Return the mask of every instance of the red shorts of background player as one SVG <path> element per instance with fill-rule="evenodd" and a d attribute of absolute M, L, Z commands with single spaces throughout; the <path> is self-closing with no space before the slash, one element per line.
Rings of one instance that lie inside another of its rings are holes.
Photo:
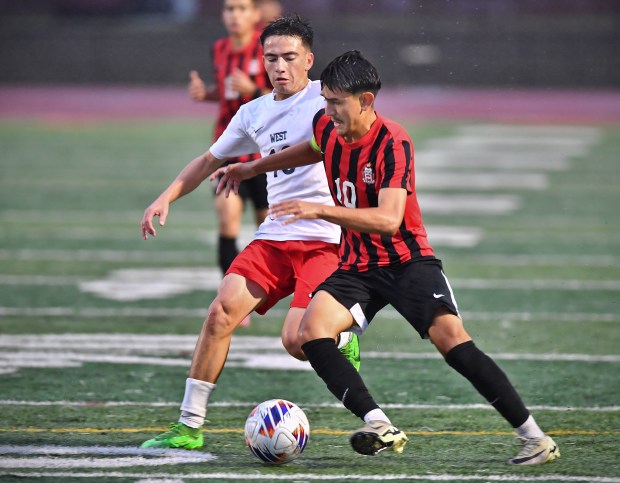
<path fill-rule="evenodd" d="M 253 241 L 237 255 L 226 274 L 233 273 L 240 275 L 256 283 L 264 289 L 267 295 L 266 301 L 254 310 L 258 313 L 263 315 L 280 300 L 293 293 L 293 299 L 289 307 L 306 308 L 310 301 L 313 290 L 330 275 L 338 266 L 338 244 L 316 241 L 295 240 L 291 241 L 276 241 L 259 239 Z"/>

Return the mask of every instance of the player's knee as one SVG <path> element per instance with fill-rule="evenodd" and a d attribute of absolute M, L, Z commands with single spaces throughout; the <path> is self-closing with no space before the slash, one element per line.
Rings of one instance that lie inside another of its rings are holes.
<path fill-rule="evenodd" d="M 241 321 L 236 319 L 233 314 L 231 309 L 224 303 L 220 299 L 216 298 L 210 306 L 208 315 L 203 325 L 203 331 L 210 336 L 223 336 L 232 333 Z"/>
<path fill-rule="evenodd" d="M 288 334 L 282 334 L 282 341 L 283 345 L 288 353 L 293 357 L 299 360 L 305 361 L 307 359 L 302 349 L 298 339 L 295 334 L 292 336 Z"/>
<path fill-rule="evenodd" d="M 471 338 L 465 329 L 460 318 L 448 312 L 437 315 L 429 331 L 430 338 L 438 350 L 444 355 L 456 346 L 464 342 L 471 340 Z"/>

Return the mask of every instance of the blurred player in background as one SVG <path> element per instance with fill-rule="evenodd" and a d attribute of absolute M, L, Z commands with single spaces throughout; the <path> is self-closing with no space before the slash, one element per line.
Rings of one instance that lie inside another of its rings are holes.
<path fill-rule="evenodd" d="M 214 134 L 214 141 L 219 138 L 240 106 L 271 91 L 271 85 L 262 61 L 263 50 L 260 41 L 260 32 L 256 27 L 263 21 L 262 12 L 258 7 L 258 0 L 224 0 L 222 17 L 228 36 L 215 41 L 212 51 L 212 59 L 215 81 L 215 86 L 207 87 L 196 70 L 190 73 L 189 93 L 194 100 L 220 102 Z M 266 177 L 262 175 L 245 182 L 239 191 L 239 195 L 227 198 L 223 196 L 215 196 L 215 206 L 218 218 L 218 264 L 224 274 L 238 253 L 237 241 L 240 231 L 245 202 L 251 201 L 254 207 L 256 226 L 260 225 L 267 215 Z M 229 163 L 243 162 L 261 157 L 257 153 L 229 159 Z M 245 326 L 249 325 L 249 317 L 241 324 Z"/>
<path fill-rule="evenodd" d="M 523 444 L 521 452 L 508 462 L 520 465 L 541 464 L 561 456 L 557 444 L 540 429 L 505 374 L 492 359 L 478 349 L 464 327 L 450 286 L 428 240 L 416 196 L 412 141 L 406 131 L 397 123 L 379 116 L 374 109 L 374 100 L 382 84 L 377 71 L 358 51 L 350 51 L 334 59 L 321 74 L 321 85 L 326 107 L 314 116 L 312 140 L 295 145 L 284 152 L 245 165 L 228 167 L 218 189 L 231 180 L 235 186 L 248 175 L 267 170 L 297 167 L 304 161 L 323 162 L 329 184 L 336 206 L 319 205 L 301 200 L 289 200 L 270 205 L 270 217 L 289 223 L 322 219 L 342 226 L 339 268 L 317 288 L 301 322 L 300 335 L 303 350 L 315 371 L 324 381 L 328 389 L 353 413 L 367 424 L 351 435 L 351 445 L 360 454 L 372 455 L 386 449 L 401 452 L 408 439 L 402 431 L 395 427 L 370 394 L 361 377 L 342 356 L 334 344 L 334 338 L 339 332 L 351 330 L 362 334 L 379 310 L 389 304 L 395 308 L 423 338 L 429 338 L 450 366 L 466 378 L 478 391 L 515 429 Z"/>
<path fill-rule="evenodd" d="M 294 294 L 282 328 L 282 342 L 289 353 L 298 359 L 306 360 L 298 342 L 299 324 L 309 302 L 311 292 L 337 268 L 337 253 L 340 236 L 340 227 L 323 220 L 302 220 L 288 225 L 268 216 L 255 234 L 255 238 L 234 260 L 221 283 L 216 297 L 211 304 L 194 352 L 179 421 L 172 424 L 170 430 L 142 444 L 147 448 L 174 448 L 197 449 L 203 446 L 202 427 L 204 423 L 209 400 L 226 360 L 233 331 L 253 309 L 262 315 L 281 299 Z M 170 185 L 145 211 L 141 225 L 143 238 L 156 235 L 152 220 L 158 215 L 160 226 L 165 224 L 170 203 L 194 190 L 228 158 L 259 150 L 264 156 L 287 149 L 291 145 L 311 137 L 311 118 L 324 104 L 318 81 L 310 81 L 307 74 L 315 59 L 312 52 L 313 32 L 307 22 L 295 16 L 280 18 L 266 27 L 261 37 L 264 50 L 264 63 L 274 88 L 274 92 L 242 106 L 219 138 L 206 153 L 190 162 Z M 270 203 L 299 198 L 315 203 L 333 205 L 324 170 L 318 163 L 303 167 L 270 172 L 267 176 Z M 354 369 L 359 368 L 359 348 L 357 336 L 351 333 L 335 335 L 335 343 Z"/>
<path fill-rule="evenodd" d="M 282 16 L 282 6 L 279 0 L 256 0 L 258 8 L 260 12 L 260 18 L 258 26 L 259 30 L 263 30 L 269 23 L 278 18 Z"/>

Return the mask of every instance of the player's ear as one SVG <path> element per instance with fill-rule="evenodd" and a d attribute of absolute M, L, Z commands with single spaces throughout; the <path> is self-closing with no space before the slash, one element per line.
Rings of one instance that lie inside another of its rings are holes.
<path fill-rule="evenodd" d="M 367 91 L 362 93 L 359 97 L 361 110 L 363 111 L 371 109 L 373 106 L 375 97 L 373 93 Z"/>
<path fill-rule="evenodd" d="M 308 52 L 307 57 L 307 61 L 306 65 L 305 70 L 308 71 L 312 68 L 314 61 L 314 53 L 312 52 Z"/>

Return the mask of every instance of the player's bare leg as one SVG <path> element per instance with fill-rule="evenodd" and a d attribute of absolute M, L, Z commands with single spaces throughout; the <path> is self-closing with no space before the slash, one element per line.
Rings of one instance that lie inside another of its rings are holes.
<path fill-rule="evenodd" d="M 464 328 L 461 319 L 443 308 L 438 312 L 429 330 L 429 336 L 448 364 L 467 379 L 490 404 L 509 422 L 523 442 L 523 447 L 517 456 L 508 461 L 513 464 L 525 465 L 540 464 L 557 459 L 560 454 L 557 444 L 540 429 L 503 371 L 497 366 L 493 360 L 477 348 Z"/>
<path fill-rule="evenodd" d="M 181 409 L 181 415 L 178 422 L 171 424 L 169 430 L 143 443 L 142 448 L 171 448 L 200 449 L 203 445 L 203 437 L 201 429 L 205 419 L 209 399 L 225 363 L 229 349 L 232 334 L 246 316 L 266 299 L 266 294 L 259 285 L 236 274 L 228 274 L 224 278 L 219 288 L 217 296 L 210 306 L 207 318 L 204 323 L 193 354 L 192 363 L 186 383 L 185 393 Z"/>
<path fill-rule="evenodd" d="M 302 318 L 306 310 L 305 308 L 297 307 L 291 307 L 286 315 L 282 329 L 281 336 L 283 345 L 289 354 L 299 360 L 305 361 L 307 359 L 301 347 L 298 334 Z"/>
<path fill-rule="evenodd" d="M 224 277 L 220 286 L 216 297 L 210 306 L 207 318 L 204 322 L 193 356 L 189 377 L 212 383 L 216 382 L 223 368 L 228 352 L 232 334 L 242 320 L 246 316 L 266 299 L 266 293 L 258 284 L 237 274 L 231 273 Z"/>
<path fill-rule="evenodd" d="M 218 219 L 218 229 L 219 233 L 218 242 L 218 265 L 224 275 L 239 252 L 237 241 L 241 227 L 244 204 L 243 199 L 239 196 L 233 193 L 227 197 L 222 193 L 215 196 L 214 204 Z M 250 323 L 250 317 L 248 314 L 242 321 L 240 325 L 246 328 Z"/>

